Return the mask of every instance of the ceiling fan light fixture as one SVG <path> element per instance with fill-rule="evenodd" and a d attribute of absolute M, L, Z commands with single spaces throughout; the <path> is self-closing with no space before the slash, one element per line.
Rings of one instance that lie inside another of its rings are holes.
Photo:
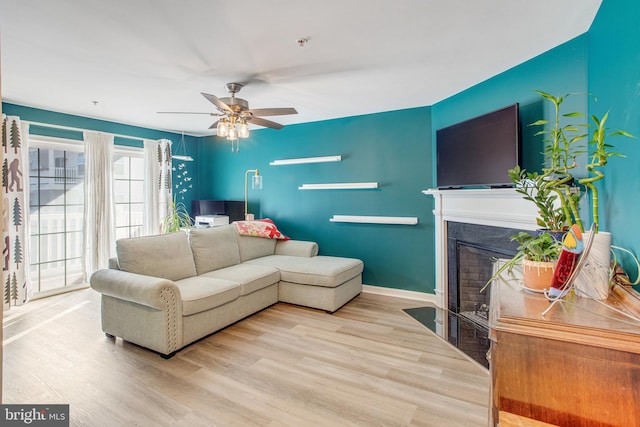
<path fill-rule="evenodd" d="M 226 120 L 223 119 L 218 122 L 217 129 L 217 135 L 220 137 L 225 137 L 228 135 L 229 131 L 229 125 L 226 121 Z"/>
<path fill-rule="evenodd" d="M 232 141 L 237 139 L 238 137 L 238 132 L 235 126 L 231 126 L 228 131 L 227 139 Z"/>
<path fill-rule="evenodd" d="M 232 152 L 239 152 L 239 138 L 245 139 L 249 138 L 250 134 L 248 122 L 255 125 L 278 130 L 283 128 L 284 126 L 273 121 L 262 118 L 261 116 L 275 116 L 297 114 L 296 109 L 291 107 L 287 108 L 267 108 L 251 109 L 248 102 L 245 99 L 237 98 L 236 94 L 244 87 L 244 83 L 229 83 L 225 86 L 230 97 L 219 98 L 213 95 L 202 92 L 200 93 L 217 108 L 218 113 L 183 113 L 186 114 L 208 114 L 212 116 L 220 117 L 220 119 L 212 124 L 208 129 L 216 129 L 216 135 L 221 138 L 225 138 L 232 142 L 231 147 Z M 303 44 L 308 42 L 308 38 L 304 38 L 301 42 Z"/>
<path fill-rule="evenodd" d="M 246 122 L 243 121 L 239 124 L 238 135 L 241 138 L 248 138 L 249 136 L 249 128 Z"/>

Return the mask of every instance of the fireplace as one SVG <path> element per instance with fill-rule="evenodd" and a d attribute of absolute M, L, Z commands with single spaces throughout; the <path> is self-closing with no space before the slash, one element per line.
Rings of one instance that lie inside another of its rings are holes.
<path fill-rule="evenodd" d="M 435 203 L 433 213 L 435 217 L 435 254 L 436 258 L 435 273 L 435 304 L 441 308 L 449 308 L 448 300 L 452 297 L 449 292 L 449 277 L 450 272 L 449 257 L 453 256 L 449 250 L 449 223 L 457 223 L 469 226 L 477 225 L 490 227 L 490 231 L 483 235 L 480 240 L 465 236 L 470 236 L 476 232 L 473 226 L 470 232 L 465 232 L 464 225 L 461 232 L 454 231 L 462 242 L 469 242 L 473 246 L 496 248 L 501 248 L 503 244 L 508 243 L 511 235 L 515 234 L 513 230 L 534 230 L 538 227 L 536 223 L 537 211 L 535 205 L 525 199 L 512 188 L 493 189 L 425 190 L 424 194 L 434 197 Z M 500 231 L 502 228 L 507 229 L 503 235 Z"/>
<path fill-rule="evenodd" d="M 492 189 L 428 190 L 423 192 L 435 198 L 434 214 L 435 218 L 436 266 L 435 301 L 442 314 L 441 336 L 481 364 L 487 366 L 486 354 L 489 347 L 488 328 L 488 319 L 490 288 L 481 293 L 480 290 L 492 275 L 492 259 L 497 258 L 509 258 L 515 254 L 518 244 L 509 239 L 520 231 L 536 230 L 536 212 L 535 205 L 525 200 L 513 188 Z"/>

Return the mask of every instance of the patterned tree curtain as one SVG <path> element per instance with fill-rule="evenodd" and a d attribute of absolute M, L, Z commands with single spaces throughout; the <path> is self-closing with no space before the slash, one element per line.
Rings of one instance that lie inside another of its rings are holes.
<path fill-rule="evenodd" d="M 172 156 L 171 141 L 166 139 L 163 139 L 155 141 L 149 140 L 144 140 L 145 178 L 145 216 L 144 220 L 145 228 L 145 234 L 150 235 L 158 234 L 162 232 L 162 223 L 164 219 L 169 213 L 172 200 Z"/>
<path fill-rule="evenodd" d="M 2 230 L 3 234 L 2 245 L 3 266 L 2 277 L 4 310 L 8 310 L 12 306 L 22 305 L 29 300 L 29 236 L 28 223 L 29 205 L 28 164 L 29 149 L 27 143 L 28 125 L 22 125 L 19 117 L 11 116 L 2 116 L 2 217 L 3 223 Z"/>

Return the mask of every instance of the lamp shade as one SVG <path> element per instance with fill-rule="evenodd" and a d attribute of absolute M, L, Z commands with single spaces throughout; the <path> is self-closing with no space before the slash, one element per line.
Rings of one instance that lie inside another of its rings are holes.
<path fill-rule="evenodd" d="M 221 137 L 226 137 L 228 134 L 229 127 L 227 122 L 223 120 L 218 121 L 217 130 L 217 135 Z"/>
<path fill-rule="evenodd" d="M 243 122 L 239 124 L 238 135 L 241 138 L 248 138 L 249 136 L 249 129 L 247 123 Z"/>
<path fill-rule="evenodd" d="M 256 172 L 256 174 L 252 176 L 252 189 L 257 189 L 261 190 L 262 188 L 262 175 L 258 175 Z"/>
<path fill-rule="evenodd" d="M 236 140 L 238 137 L 238 133 L 236 127 L 232 125 L 229 129 L 228 132 L 227 139 L 232 140 Z"/>

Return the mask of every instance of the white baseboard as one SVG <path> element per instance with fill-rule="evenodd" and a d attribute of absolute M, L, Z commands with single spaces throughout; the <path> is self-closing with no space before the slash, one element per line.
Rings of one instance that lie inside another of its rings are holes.
<path fill-rule="evenodd" d="M 436 305 L 436 296 L 435 294 L 412 291 L 399 289 L 382 287 L 369 285 L 363 285 L 363 292 L 373 294 L 408 299 L 426 302 Z"/>

